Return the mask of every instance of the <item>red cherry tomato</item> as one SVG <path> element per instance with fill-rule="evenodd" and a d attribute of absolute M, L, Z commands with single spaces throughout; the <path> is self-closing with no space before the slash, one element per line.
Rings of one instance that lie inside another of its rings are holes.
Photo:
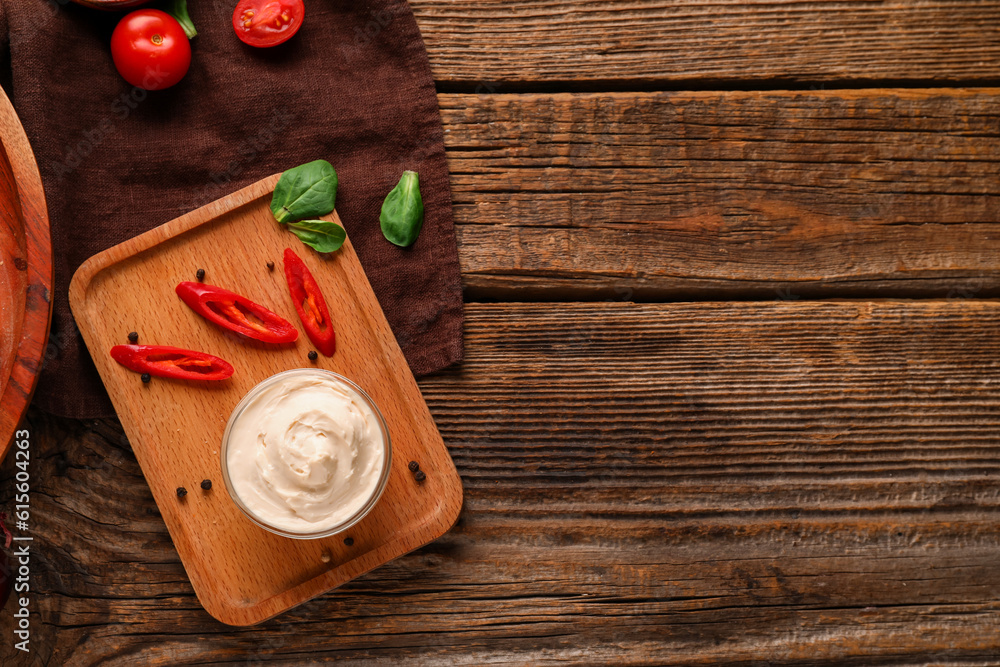
<path fill-rule="evenodd" d="M 300 29 L 304 16 L 304 6 L 302 0 L 240 0 L 233 14 L 233 27 L 236 34 L 244 43 L 256 47 L 271 47 L 287 41 Z"/>
<path fill-rule="evenodd" d="M 189 40 L 179 23 L 166 12 L 153 9 L 145 9 L 130 12 L 117 25 L 111 37 L 111 50 L 114 63 L 121 76 L 131 84 L 147 90 L 159 90 L 172 86 L 181 80 L 188 71 L 191 60 L 191 49 Z"/>

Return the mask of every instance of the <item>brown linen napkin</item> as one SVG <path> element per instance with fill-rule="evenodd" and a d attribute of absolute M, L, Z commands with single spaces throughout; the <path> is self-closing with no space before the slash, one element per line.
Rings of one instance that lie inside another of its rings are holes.
<path fill-rule="evenodd" d="M 172 89 L 150 93 L 131 87 L 116 73 L 109 50 L 110 35 L 121 14 L 34 0 L 1 0 L 0 33 L 9 42 L 12 101 L 35 151 L 45 188 L 52 227 L 55 285 L 52 335 L 35 400 L 43 409 L 69 417 L 112 416 L 112 407 L 71 317 L 67 300 L 68 284 L 76 268 L 91 255 L 267 176 L 316 158 L 326 158 L 337 168 L 340 184 L 336 206 L 376 293 L 415 374 L 426 374 L 462 359 L 462 303 L 447 170 L 435 90 L 422 40 L 409 6 L 402 0 L 307 0 L 302 30 L 286 44 L 266 50 L 247 47 L 235 37 L 230 23 L 235 0 L 189 0 L 189 11 L 200 34 L 192 41 L 193 61 L 186 78 Z M 378 219 L 381 202 L 405 169 L 418 170 L 426 213 L 422 234 L 411 249 L 398 249 L 381 237 Z"/>

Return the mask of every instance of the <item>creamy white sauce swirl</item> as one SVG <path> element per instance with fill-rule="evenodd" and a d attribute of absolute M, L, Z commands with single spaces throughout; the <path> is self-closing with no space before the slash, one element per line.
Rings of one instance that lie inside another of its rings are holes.
<path fill-rule="evenodd" d="M 235 492 L 249 511 L 264 523 L 287 532 L 310 533 L 327 530 L 349 519 L 368 502 L 377 489 L 385 462 L 383 438 L 376 415 L 365 401 L 349 386 L 326 374 L 316 372 L 279 378 L 250 400 L 232 425 L 226 455 L 230 481 Z"/>

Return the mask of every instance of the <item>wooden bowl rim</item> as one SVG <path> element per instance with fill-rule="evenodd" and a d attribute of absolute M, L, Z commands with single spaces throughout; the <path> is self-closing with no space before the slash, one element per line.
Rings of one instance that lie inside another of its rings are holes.
<path fill-rule="evenodd" d="M 119 11 L 130 10 L 142 5 L 146 4 L 152 0 L 71 0 L 77 4 L 92 9 L 103 11 Z"/>
<path fill-rule="evenodd" d="M 6 93 L 0 88 L 0 142 L 9 162 L 14 180 L 24 233 L 27 268 L 27 290 L 21 335 L 9 377 L 0 398 L 0 462 L 6 456 L 35 389 L 47 344 L 52 311 L 51 292 L 53 281 L 50 228 L 44 191 L 38 166 L 26 134 Z"/>

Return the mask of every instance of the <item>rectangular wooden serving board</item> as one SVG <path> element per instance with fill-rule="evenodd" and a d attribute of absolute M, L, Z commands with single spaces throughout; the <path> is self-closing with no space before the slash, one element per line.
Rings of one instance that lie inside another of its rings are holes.
<path fill-rule="evenodd" d="M 268 206 L 277 174 L 92 257 L 76 272 L 70 287 L 70 306 L 201 603 L 216 619 L 231 625 L 253 625 L 325 592 L 441 536 L 455 523 L 462 504 L 461 480 L 349 240 L 338 252 L 324 257 L 304 245 L 274 221 Z M 233 504 L 222 481 L 220 451 L 224 428 L 234 407 L 255 384 L 280 371 L 313 365 L 349 377 L 367 391 L 384 414 L 392 444 L 392 468 L 385 493 L 371 513 L 345 533 L 320 540 L 295 540 L 274 535 L 256 526 Z M 230 289 L 273 310 L 300 328 L 296 343 L 278 347 L 250 341 L 212 325 L 188 308 L 173 291 L 178 283 L 194 279 L 197 268 L 205 268 L 205 283 Z M 234 377 L 216 384 L 155 378 L 148 384 L 110 358 L 109 349 L 126 342 L 130 331 L 139 332 L 139 344 L 164 344 L 216 354 L 236 366 Z M 337 352 L 311 363 L 306 356 L 312 348 L 293 307 L 284 277 L 282 255 L 286 246 L 294 249 L 308 266 L 325 294 L 337 334 Z M 406 465 L 417 460 L 427 476 L 423 483 L 416 482 Z M 210 492 L 199 488 L 203 479 L 213 480 Z M 179 486 L 189 491 L 182 500 L 175 492 Z M 326 218 L 340 222 L 335 212 Z"/>

